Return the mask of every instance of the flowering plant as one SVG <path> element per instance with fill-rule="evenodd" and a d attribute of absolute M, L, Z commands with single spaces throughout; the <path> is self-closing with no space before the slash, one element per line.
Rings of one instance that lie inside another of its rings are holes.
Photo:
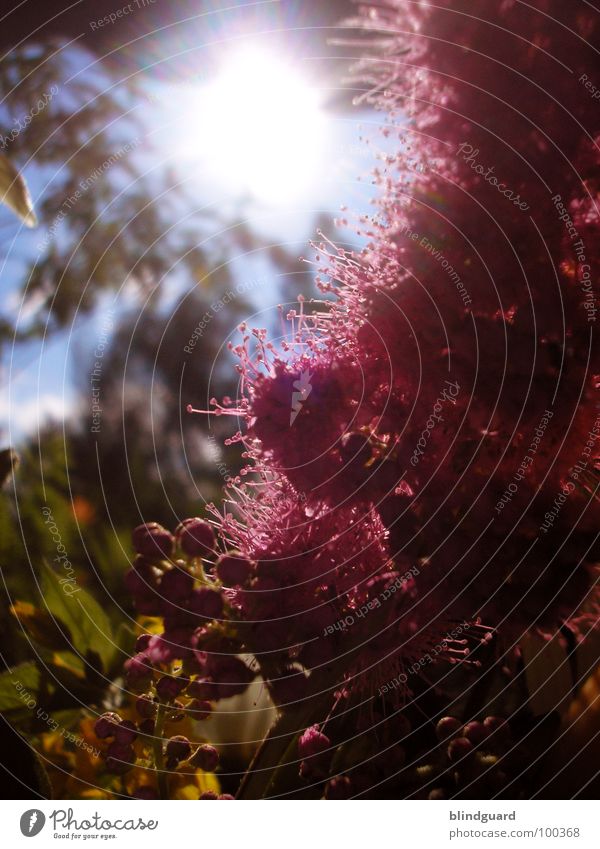
<path fill-rule="evenodd" d="M 239 375 L 239 397 L 214 400 L 204 414 L 238 419 L 227 443 L 241 447 L 245 465 L 229 484 L 224 503 L 179 524 L 173 531 L 146 522 L 133 530 L 135 560 L 125 580 L 138 614 L 136 651 L 124 664 L 121 698 L 94 723 L 103 774 L 121 777 L 127 796 L 217 798 L 402 796 L 426 798 L 531 796 L 558 793 L 549 781 L 568 745 L 583 746 L 571 727 L 597 689 L 595 676 L 579 689 L 587 669 L 579 661 L 582 642 L 591 642 L 597 621 L 600 351 L 596 340 L 600 113 L 584 82 L 600 44 L 600 21 L 587 7 L 574 11 L 559 0 L 485 2 L 481 0 L 385 0 L 360 8 L 345 38 L 362 52 L 351 79 L 362 92 L 356 99 L 383 113 L 383 148 L 374 172 L 373 213 L 353 219 L 346 209 L 339 223 L 354 225 L 365 247 L 348 251 L 321 233 L 313 246 L 321 297 L 280 315 L 285 329 L 277 345 L 263 328 L 240 327 L 240 342 L 231 345 Z M 250 760 L 236 763 L 209 724 L 227 710 L 239 719 L 254 710 L 276 717 Z M 532 673 L 547 645 L 558 646 L 573 678 L 566 691 L 544 702 Z M 266 692 L 270 707 L 252 706 Z"/>
<path fill-rule="evenodd" d="M 229 441 L 242 444 L 247 462 L 222 511 L 210 505 L 207 518 L 184 521 L 175 535 L 187 561 L 174 559 L 174 538 L 158 526 L 143 526 L 133 533 L 138 559 L 128 579 L 139 613 L 163 616 L 164 632 L 140 637 L 139 652 L 126 666 L 129 686 L 150 691 L 137 700 L 148 716 L 210 711 L 215 702 L 244 690 L 258 676 L 280 714 L 238 789 L 241 797 L 314 794 L 335 798 L 372 793 L 431 796 L 525 793 L 523 764 L 548 744 L 556 717 L 535 717 L 523 687 L 523 654 L 530 639 L 562 639 L 572 653 L 596 624 L 597 503 L 600 420 L 598 347 L 594 335 L 597 308 L 591 280 L 598 249 L 598 146 L 600 114 L 577 83 L 600 36 L 598 21 L 584 11 L 566 21 L 564 3 L 539 0 L 534 8 L 509 0 L 498 4 L 388 0 L 353 19 L 363 53 L 354 78 L 367 89 L 358 99 L 384 112 L 388 152 L 377 167 L 375 213 L 356 222 L 366 246 L 358 253 L 339 248 L 323 236 L 316 246 L 319 285 L 327 299 L 288 312 L 288 333 L 279 347 L 268 341 L 266 330 L 242 328 L 239 346 L 240 398 L 213 403 L 211 414 L 237 416 L 243 426 Z M 154 759 L 175 766 L 191 756 L 189 742 L 176 735 Z M 113 730 L 122 761 L 132 762 L 130 743 L 117 736 L 124 723 Z"/>

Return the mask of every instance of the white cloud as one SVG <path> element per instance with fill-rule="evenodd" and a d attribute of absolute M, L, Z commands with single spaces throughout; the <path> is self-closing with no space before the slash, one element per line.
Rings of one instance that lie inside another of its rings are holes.
<path fill-rule="evenodd" d="M 11 442 L 36 432 L 39 427 L 50 422 L 62 423 L 72 412 L 72 405 L 69 400 L 59 395 L 51 394 L 44 394 L 22 402 L 3 405 L 5 413 L 3 417 L 3 429 L 9 432 Z"/>

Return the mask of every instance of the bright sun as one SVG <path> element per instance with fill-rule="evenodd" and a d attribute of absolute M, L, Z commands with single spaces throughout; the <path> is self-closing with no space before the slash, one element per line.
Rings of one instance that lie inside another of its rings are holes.
<path fill-rule="evenodd" d="M 229 192 L 247 194 L 264 203 L 277 204 L 298 200 L 309 193 L 316 180 L 324 141 L 324 116 L 320 106 L 318 94 L 296 71 L 279 58 L 257 48 L 247 48 L 229 57 L 212 83 L 197 89 L 191 110 L 194 126 L 187 128 L 192 145 L 188 152 L 196 157 L 200 156 L 210 175 Z"/>

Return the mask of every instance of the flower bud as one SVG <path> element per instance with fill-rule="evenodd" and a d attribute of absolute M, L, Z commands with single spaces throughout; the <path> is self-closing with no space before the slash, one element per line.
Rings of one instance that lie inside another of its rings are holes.
<path fill-rule="evenodd" d="M 187 695 L 192 699 L 197 699 L 208 702 L 217 700 L 218 694 L 218 684 L 208 678 L 197 678 L 191 682 L 187 690 Z"/>
<path fill-rule="evenodd" d="M 239 658 L 235 656 L 210 657 L 208 661 L 208 669 L 217 685 L 217 693 L 220 700 L 244 693 L 255 676 L 255 673 Z"/>
<path fill-rule="evenodd" d="M 135 761 L 135 751 L 131 745 L 114 742 L 109 745 L 106 754 L 106 770 L 117 775 L 122 775 L 131 769 Z"/>
<path fill-rule="evenodd" d="M 331 742 L 328 737 L 320 732 L 316 724 L 306 729 L 299 739 L 298 744 L 298 754 L 301 759 L 311 758 L 322 754 L 330 748 Z"/>
<path fill-rule="evenodd" d="M 138 730 L 139 734 L 147 736 L 153 738 L 155 729 L 155 720 L 152 718 L 147 718 L 138 724 Z"/>
<path fill-rule="evenodd" d="M 128 687 L 135 691 L 147 690 L 152 681 L 153 673 L 153 665 L 148 656 L 144 653 L 140 653 L 126 661 L 124 665 L 124 669 L 126 673 L 127 683 Z"/>
<path fill-rule="evenodd" d="M 467 723 L 464 728 L 462 734 L 476 747 L 480 746 L 489 734 L 483 723 L 475 721 Z"/>
<path fill-rule="evenodd" d="M 508 723 L 504 719 L 494 716 L 489 716 L 484 719 L 483 724 L 489 738 L 493 735 L 495 739 L 504 741 L 510 737 L 510 729 Z"/>
<path fill-rule="evenodd" d="M 139 635 L 136 641 L 135 648 L 136 653 L 141 653 L 145 652 L 148 647 L 152 634 L 145 633 L 140 635 Z"/>
<path fill-rule="evenodd" d="M 175 699 L 170 707 L 166 715 L 167 719 L 172 722 L 180 722 L 184 720 L 186 715 L 184 705 L 179 701 Z"/>
<path fill-rule="evenodd" d="M 443 800 L 447 799 L 447 795 L 445 791 L 441 788 L 435 788 L 430 791 L 428 798 L 430 800 Z"/>
<path fill-rule="evenodd" d="M 136 740 L 138 733 L 135 723 L 130 720 L 125 720 L 116 728 L 114 736 L 116 743 L 124 745 L 131 745 Z"/>
<path fill-rule="evenodd" d="M 164 573 L 160 585 L 160 592 L 164 601 L 176 604 L 181 604 L 188 600 L 194 588 L 194 580 L 192 576 L 179 567 L 176 567 Z"/>
<path fill-rule="evenodd" d="M 217 685 L 212 680 L 203 678 L 198 678 L 190 682 L 187 691 L 187 695 L 191 698 L 203 701 L 215 700 L 217 697 Z"/>
<path fill-rule="evenodd" d="M 95 730 L 96 736 L 100 739 L 106 739 L 115 736 L 115 733 L 122 721 L 120 716 L 113 712 L 106 712 L 99 717 L 95 724 Z"/>
<path fill-rule="evenodd" d="M 177 735 L 170 738 L 167 742 L 166 748 L 167 766 L 170 769 L 174 768 L 179 762 L 187 759 L 191 751 L 191 746 L 189 740 L 185 737 L 181 735 Z"/>
<path fill-rule="evenodd" d="M 213 772 L 216 768 L 219 762 L 219 755 L 217 751 L 213 746 L 206 744 L 201 744 L 190 759 L 190 764 L 195 767 L 207 772 Z"/>
<path fill-rule="evenodd" d="M 474 750 L 473 744 L 465 737 L 459 737 L 451 740 L 447 750 L 447 755 L 451 762 L 456 763 L 472 753 Z"/>
<path fill-rule="evenodd" d="M 160 597 L 157 591 L 160 571 L 147 560 L 142 557 L 137 557 L 132 568 L 126 574 L 124 579 L 127 590 L 131 596 L 139 613 L 152 616 L 160 614 Z"/>
<path fill-rule="evenodd" d="M 352 792 L 352 784 L 350 778 L 347 776 L 334 776 L 328 783 L 325 792 L 326 799 L 339 800 L 351 798 Z"/>
<path fill-rule="evenodd" d="M 456 735 L 460 730 L 462 726 L 461 722 L 453 716 L 446 716 L 439 720 L 436 726 L 436 733 L 438 740 L 443 741 Z"/>
<path fill-rule="evenodd" d="M 183 521 L 176 530 L 176 536 L 178 543 L 185 554 L 191 557 L 201 557 L 211 553 L 214 548 L 215 540 L 214 532 L 211 526 L 205 521 L 199 518 L 190 518 Z"/>
<path fill-rule="evenodd" d="M 205 700 L 194 700 L 187 706 L 187 711 L 191 718 L 197 721 L 202 721 L 208 718 L 212 712 L 212 706 L 210 702 Z"/>
<path fill-rule="evenodd" d="M 165 703 L 174 701 L 185 688 L 188 682 L 186 678 L 168 676 L 164 676 L 157 681 L 156 686 L 157 694 L 161 702 Z"/>
<path fill-rule="evenodd" d="M 167 664 L 174 660 L 180 660 L 191 654 L 190 649 L 190 642 L 191 634 L 189 628 L 181 628 L 165 630 L 163 634 L 156 634 L 151 637 L 148 649 L 145 653 L 149 658 L 151 662 L 158 664 Z"/>
<path fill-rule="evenodd" d="M 151 522 L 137 526 L 132 533 L 132 538 L 133 546 L 136 552 L 146 557 L 158 559 L 170 558 L 173 554 L 174 550 L 174 539 L 171 533 L 157 523 Z"/>
<path fill-rule="evenodd" d="M 148 694 L 142 694 L 136 700 L 136 709 L 138 713 L 142 718 L 147 719 L 154 717 L 157 711 L 157 705 L 152 695 Z"/>
<path fill-rule="evenodd" d="M 206 587 L 202 587 L 193 591 L 188 601 L 187 608 L 189 611 L 197 616 L 209 619 L 218 619 L 222 617 L 223 613 L 223 600 L 220 592 Z"/>
<path fill-rule="evenodd" d="M 251 561 L 241 555 L 231 554 L 227 554 L 220 557 L 216 565 L 216 572 L 218 577 L 223 584 L 228 587 L 240 586 L 244 584 L 252 572 L 253 565 Z"/>

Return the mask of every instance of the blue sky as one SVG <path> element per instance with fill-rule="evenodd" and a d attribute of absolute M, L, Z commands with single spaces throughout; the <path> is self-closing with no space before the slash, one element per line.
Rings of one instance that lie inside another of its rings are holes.
<path fill-rule="evenodd" d="M 344 204 L 358 213 L 366 210 L 373 191 L 368 174 L 374 163 L 372 150 L 359 140 L 362 133 L 379 145 L 378 116 L 369 112 L 341 113 L 321 108 L 318 117 L 320 138 L 318 154 L 314 156 L 294 197 L 261 198 L 225 179 L 218 148 L 196 149 L 194 138 L 201 130 L 189 122 L 190 102 L 196 95 L 187 84 L 178 88 L 157 83 L 140 109 L 155 149 L 164 150 L 164 164 L 176 167 L 203 203 L 218 209 L 221 216 L 239 213 L 240 193 L 246 197 L 246 208 L 254 231 L 267 242 L 284 244 L 288 250 L 309 256 L 307 241 L 314 236 L 314 222 L 318 215 L 333 219 Z M 114 295 L 105 296 L 93 316 L 76 317 L 71 326 L 44 340 L 37 340 L 2 353 L 1 441 L 15 443 L 35 431 L 41 422 L 51 419 L 56 422 L 77 415 L 77 391 L 73 381 L 73 358 L 80 362 L 82 353 L 92 350 L 97 339 L 105 332 L 107 311 L 117 314 L 136 302 L 135 287 L 125 285 L 115 302 Z M 27 269 L 25 258 L 31 257 L 45 230 L 27 231 L 4 209 L 0 210 L 0 231 L 8 248 L 5 261 L 0 270 L 1 312 L 14 315 L 21 307 L 18 291 Z M 232 258 L 231 266 L 235 279 L 247 280 L 250 275 L 268 283 L 254 288 L 249 296 L 258 310 L 277 301 L 277 275 L 260 254 L 242 262 Z M 25 171 L 34 201 L 38 203 L 51 176 L 40 166 L 32 166 Z M 182 291 L 176 270 L 164 284 L 167 288 L 166 304 Z M 355 243 L 356 235 L 350 231 L 338 232 L 339 240 Z M 29 314 L 23 312 L 19 326 L 26 327 Z M 129 155 L 143 157 L 144 144 Z M 246 145 L 243 126 L 238 144 Z M 310 143 L 310 126 L 302 129 Z M 260 166 L 268 169 L 268 160 Z M 295 168 L 292 158 L 288 167 Z"/>

